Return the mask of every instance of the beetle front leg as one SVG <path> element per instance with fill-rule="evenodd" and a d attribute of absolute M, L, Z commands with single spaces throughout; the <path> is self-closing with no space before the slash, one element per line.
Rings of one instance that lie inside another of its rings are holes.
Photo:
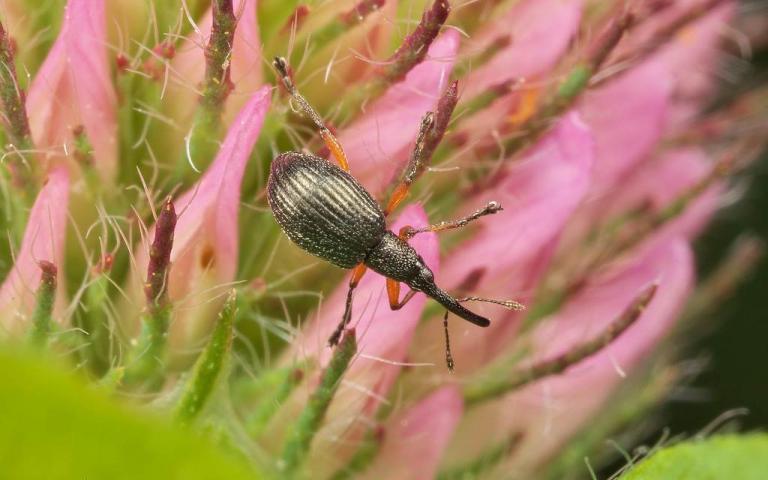
<path fill-rule="evenodd" d="M 417 292 L 415 290 L 411 290 L 403 297 L 402 301 L 399 300 L 400 288 L 400 283 L 393 279 L 387 277 L 386 284 L 388 298 L 391 310 L 395 311 L 400 309 L 408 303 L 414 296 Z"/>
<path fill-rule="evenodd" d="M 432 232 L 439 232 L 452 229 L 460 228 L 484 216 L 495 214 L 503 210 L 500 204 L 495 201 L 491 201 L 484 207 L 471 214 L 454 221 L 445 221 L 425 227 L 415 228 L 408 226 L 401 229 L 398 235 L 405 240 L 412 238 L 419 233 Z"/>
<path fill-rule="evenodd" d="M 345 310 L 341 321 L 329 338 L 328 343 L 329 347 L 333 347 L 337 345 L 345 328 L 351 320 L 352 308 L 352 303 L 353 293 L 368 268 L 362 263 L 361 263 L 354 267 L 350 281 L 345 304 Z"/>

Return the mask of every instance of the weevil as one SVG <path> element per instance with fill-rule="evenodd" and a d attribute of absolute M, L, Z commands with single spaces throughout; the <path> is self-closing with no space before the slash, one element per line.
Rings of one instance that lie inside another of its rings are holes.
<path fill-rule="evenodd" d="M 298 110 L 312 122 L 330 153 L 338 164 L 311 154 L 296 152 L 281 153 L 272 161 L 267 189 L 267 197 L 275 219 L 289 239 L 306 251 L 344 269 L 352 269 L 343 317 L 328 341 L 329 346 L 337 345 L 344 329 L 351 320 L 353 293 L 366 271 L 370 269 L 386 277 L 386 289 L 391 310 L 399 310 L 419 291 L 439 302 L 446 310 L 443 320 L 446 344 L 446 360 L 449 370 L 453 370 L 454 363 L 451 355 L 447 324 L 448 311 L 480 327 L 490 326 L 490 320 L 465 308 L 461 303 L 468 301 L 482 301 L 494 303 L 513 309 L 522 308 L 517 302 L 471 297 L 455 298 L 437 286 L 433 273 L 418 253 L 408 244 L 408 240 L 418 233 L 442 231 L 461 227 L 481 217 L 499 212 L 503 207 L 493 200 L 483 208 L 461 219 L 420 228 L 404 227 L 396 234 L 387 228 L 386 219 L 405 198 L 424 160 L 423 155 L 425 136 L 434 123 L 434 113 L 428 111 L 422 120 L 410 162 L 384 209 L 350 173 L 346 155 L 340 143 L 307 100 L 301 95 L 292 80 L 285 60 L 278 56 L 273 63 L 281 81 Z M 400 299 L 400 283 L 406 284 L 411 290 Z"/>

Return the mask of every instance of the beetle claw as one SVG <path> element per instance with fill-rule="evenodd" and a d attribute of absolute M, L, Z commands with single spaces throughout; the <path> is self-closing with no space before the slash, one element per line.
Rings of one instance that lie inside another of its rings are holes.
<path fill-rule="evenodd" d="M 337 346 L 340 340 L 341 332 L 342 331 L 338 329 L 329 337 L 328 342 L 328 347 L 331 348 Z"/>

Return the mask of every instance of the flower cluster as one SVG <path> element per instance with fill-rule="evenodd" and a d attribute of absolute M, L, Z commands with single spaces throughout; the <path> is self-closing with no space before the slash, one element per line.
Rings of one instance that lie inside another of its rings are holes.
<path fill-rule="evenodd" d="M 0 268 L 0 326 L 7 341 L 27 342 L 66 358 L 118 396 L 138 398 L 188 424 L 211 425 L 260 470 L 314 478 L 543 478 L 572 472 L 605 436 L 624 429 L 666 395 L 682 374 L 670 361 L 669 337 L 695 327 L 695 318 L 726 290 L 722 280 L 697 285 L 691 243 L 726 197 L 728 177 L 759 151 L 764 130 L 748 127 L 764 114 L 766 91 L 761 86 L 715 103 L 725 51 L 736 50 L 731 24 L 738 16 L 736 1 L 487 0 L 474 2 L 369 0 L 300 3 L 294 0 L 224 0 L 173 2 L 74 0 L 26 11 L 21 0 L 8 0 L 0 33 L 0 101 L 3 129 Z M 504 209 L 453 232 L 425 232 L 410 240 L 443 288 L 457 295 L 515 299 L 527 308 L 515 311 L 493 303 L 472 304 L 492 325 L 485 330 L 449 316 L 448 327 L 456 372 L 444 368 L 443 312 L 422 293 L 398 311 L 391 311 L 383 277 L 369 272 L 356 288 L 352 321 L 336 349 L 326 343 L 344 313 L 348 281 L 341 271 L 307 255 L 284 239 L 263 194 L 271 160 L 282 151 L 302 150 L 335 160 L 281 83 L 269 59 L 284 56 L 293 68 L 286 72 L 340 140 L 355 178 L 376 197 L 385 201 L 408 163 L 424 114 L 436 112 L 426 166 L 390 228 L 420 227 L 469 214 L 495 200 Z M 756 246 L 745 241 L 723 270 L 748 264 Z"/>

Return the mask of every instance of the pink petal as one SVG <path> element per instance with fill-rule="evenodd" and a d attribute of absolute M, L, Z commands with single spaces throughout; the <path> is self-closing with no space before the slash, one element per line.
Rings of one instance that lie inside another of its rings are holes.
<path fill-rule="evenodd" d="M 664 63 L 674 77 L 675 85 L 674 96 L 677 101 L 672 124 L 677 125 L 688 119 L 705 104 L 718 86 L 715 75 L 718 65 L 717 61 L 721 54 L 720 47 L 727 24 L 734 14 L 734 2 L 726 2 L 721 7 L 714 10 L 688 28 L 684 29 L 673 42 L 657 55 L 657 59 Z"/>
<path fill-rule="evenodd" d="M 377 69 L 377 65 L 367 59 L 385 58 L 392 53 L 390 43 L 397 26 L 397 1 L 386 1 L 382 7 L 370 13 L 361 25 L 354 27 L 333 41 L 325 43 L 322 48 L 304 58 L 301 64 L 301 72 L 313 72 L 310 76 L 313 81 L 302 82 L 301 88 L 304 95 L 312 99 L 316 108 L 323 112 L 325 106 L 331 105 L 338 99 L 327 92 L 342 91 Z M 313 9 L 306 23 L 301 23 L 301 28 L 309 31 L 320 27 L 323 22 L 315 21 L 319 18 L 329 18 L 345 16 L 352 11 L 350 2 L 325 2 L 322 6 L 318 5 L 318 9 Z M 363 2 L 354 2 L 358 5 Z"/>
<path fill-rule="evenodd" d="M 512 298 L 526 303 L 532 293 L 542 271 L 555 249 L 561 232 L 589 189 L 593 156 L 593 143 L 591 133 L 575 114 L 567 114 L 555 129 L 521 160 L 513 165 L 506 176 L 498 185 L 486 192 L 464 201 L 464 209 L 469 212 L 492 200 L 499 201 L 504 208 L 502 212 L 478 222 L 479 232 L 470 240 L 448 255 L 442 275 L 437 278 L 439 283 L 455 289 L 474 273 L 483 272 L 482 277 L 470 293 L 493 298 Z M 459 320 L 453 323 L 454 335 L 462 341 L 456 343 L 454 356 L 461 359 L 458 367 L 472 370 L 474 364 L 487 362 L 505 344 L 515 325 L 503 309 L 475 303 L 471 307 L 492 320 L 492 326 L 482 330 Z"/>
<path fill-rule="evenodd" d="M 174 289 L 181 289 L 188 280 L 187 271 L 196 261 L 196 256 L 189 254 L 208 242 L 216 256 L 215 264 L 218 279 L 223 282 L 231 282 L 236 272 L 238 249 L 238 216 L 241 183 L 246 165 L 257 140 L 271 99 L 271 88 L 266 86 L 253 94 L 232 125 L 214 161 L 198 183 L 176 200 L 176 209 L 180 214 L 176 228 L 174 244 L 171 260 L 173 264 L 170 283 L 172 298 Z"/>
<path fill-rule="evenodd" d="M 61 32 L 31 85 L 26 103 L 33 137 L 36 147 L 43 149 L 53 149 L 59 156 L 72 149 L 72 132 L 74 128 L 82 125 L 93 149 L 94 162 L 104 179 L 112 178 L 117 166 L 117 153 L 116 96 L 107 59 L 104 6 L 104 0 L 70 0 L 66 8 Z M 70 145 L 68 150 L 61 149 L 64 144 Z"/>
<path fill-rule="evenodd" d="M 389 421 L 384 433 L 384 442 L 375 461 L 361 478 L 368 479 L 383 479 L 412 480 L 435 478 L 445 450 L 461 417 L 463 410 L 463 403 L 461 395 L 455 387 L 447 386 L 436 391 L 422 401 Z"/>
<path fill-rule="evenodd" d="M 496 19 L 472 40 L 473 44 L 469 47 L 481 51 L 499 37 L 510 36 L 511 44 L 498 53 L 488 62 L 470 74 L 465 85 L 464 97 L 470 98 L 503 81 L 518 78 L 532 79 L 541 75 L 551 69 L 565 52 L 579 27 L 583 0 L 566 1 L 560 0 L 525 0 L 518 3 L 504 15 Z"/>
<path fill-rule="evenodd" d="M 207 330 L 210 320 L 214 318 L 220 306 L 221 295 L 229 282 L 233 281 L 236 271 L 238 255 L 238 217 L 241 183 L 245 168 L 259 135 L 271 98 L 271 88 L 265 86 L 254 94 L 233 123 L 214 161 L 197 184 L 174 201 L 178 216 L 171 255 L 168 292 L 175 306 L 170 335 L 172 348 L 189 353 L 192 343 Z M 136 256 L 129 299 L 133 299 L 120 316 L 132 324 L 129 328 L 137 327 L 138 313 L 145 303 L 141 287 L 146 275 L 149 245 L 154 236 L 154 227 L 146 234 L 145 241 Z"/>
<path fill-rule="evenodd" d="M 426 112 L 434 109 L 441 94 L 447 86 L 459 44 L 459 34 L 453 30 L 448 30 L 437 38 L 430 47 L 427 59 L 411 70 L 403 81 L 393 86 L 380 98 L 371 105 L 365 107 L 365 111 L 360 118 L 340 134 L 339 138 L 349 158 L 352 172 L 371 192 L 378 192 L 398 173 L 416 137 L 422 117 Z"/>
<path fill-rule="evenodd" d="M 522 433 L 523 442 L 517 449 L 511 464 L 504 466 L 525 476 L 560 450 L 569 437 L 586 426 L 624 379 L 621 372 L 628 372 L 651 351 L 675 323 L 694 283 L 693 255 L 687 242 L 678 238 L 658 242 L 638 254 L 627 264 L 614 266 L 613 270 L 594 279 L 557 314 L 544 321 L 534 334 L 531 347 L 536 354 L 531 359 L 542 360 L 561 353 L 602 331 L 651 283 L 659 284 L 656 295 L 637 322 L 605 349 L 559 375 L 535 383 L 498 401 L 488 403 L 472 411 L 455 436 L 448 458 L 456 457 L 459 462 L 472 458 L 516 432 Z"/>
<path fill-rule="evenodd" d="M 239 108 L 262 83 L 262 63 L 261 44 L 256 13 L 256 0 L 242 0 L 235 7 L 237 13 L 243 12 L 239 17 L 234 40 L 231 69 L 231 78 L 235 88 L 232 94 L 232 99 L 227 106 L 227 113 L 236 113 Z"/>
<path fill-rule="evenodd" d="M 49 173 L 47 182 L 40 192 L 31 210 L 19 252 L 16 257 L 14 266 L 0 288 L 0 325 L 6 330 L 12 330 L 19 327 L 33 311 L 35 302 L 35 293 L 39 286 L 41 274 L 38 261 L 50 261 L 62 271 L 62 256 L 68 209 L 69 177 L 65 167 L 56 167 Z"/>
<path fill-rule="evenodd" d="M 262 85 L 262 68 L 261 43 L 256 14 L 257 0 L 239 0 L 234 3 L 235 13 L 238 17 L 231 58 L 231 77 L 234 87 L 225 109 L 225 119 L 230 122 L 257 88 Z M 210 8 L 200 22 L 196 22 L 200 32 L 193 32 L 179 49 L 172 62 L 173 79 L 181 85 L 181 91 L 174 92 L 174 101 L 182 112 L 182 116 L 187 117 L 193 112 L 197 104 L 197 97 L 194 91 L 204 79 L 205 69 L 205 61 L 204 50 L 209 40 L 212 21 Z"/>
<path fill-rule="evenodd" d="M 595 167 L 591 194 L 599 197 L 607 190 L 615 186 L 617 181 L 630 169 L 650 153 L 664 133 L 665 122 L 672 85 L 672 79 L 665 66 L 659 61 L 648 61 L 611 80 L 604 86 L 598 89 L 588 91 L 578 108 L 587 124 L 591 127 L 595 140 Z"/>
<path fill-rule="evenodd" d="M 527 404 L 528 418 L 538 418 L 532 423 L 522 422 L 530 435 L 518 456 L 519 461 L 526 463 L 534 456 L 539 458 L 556 449 L 573 433 L 593 416 L 623 378 L 619 372 L 629 372 L 637 362 L 646 356 L 675 323 L 692 288 L 694 280 L 693 256 L 688 244 L 679 238 L 658 244 L 647 250 L 622 272 L 594 281 L 584 293 L 574 300 L 543 329 L 538 332 L 534 341 L 542 359 L 558 353 L 604 329 L 648 284 L 655 281 L 659 284 L 657 294 L 638 322 L 607 348 L 568 371 L 566 375 L 553 378 L 532 386 L 512 401 L 516 405 Z M 553 421 L 557 426 L 557 432 L 547 433 L 546 421 Z M 552 402 L 545 406 L 542 402 L 544 395 Z M 536 451 L 535 455 L 526 455 L 527 448 Z"/>
<path fill-rule="evenodd" d="M 643 206 L 648 206 L 654 212 L 660 212 L 692 188 L 712 171 L 713 164 L 706 154 L 699 148 L 691 147 L 666 152 L 637 168 L 607 202 L 610 207 L 604 211 L 610 217 Z M 662 228 L 656 235 L 680 235 L 692 238 L 700 232 L 709 220 L 717 207 L 719 194 L 722 189 L 715 185 L 690 203 L 683 214 Z"/>

